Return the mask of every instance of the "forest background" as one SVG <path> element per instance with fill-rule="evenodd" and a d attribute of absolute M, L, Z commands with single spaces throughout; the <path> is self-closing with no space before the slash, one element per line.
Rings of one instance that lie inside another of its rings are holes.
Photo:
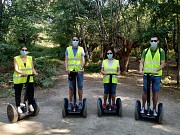
<path fill-rule="evenodd" d="M 140 58 L 143 49 L 149 47 L 149 41 L 151 36 L 156 36 L 159 38 L 160 42 L 159 46 L 165 50 L 167 67 L 174 66 L 176 78 L 175 79 L 177 87 L 179 85 L 180 75 L 180 25 L 179 21 L 180 17 L 180 0 L 0 0 L 0 89 L 0 95 L 9 88 L 13 72 L 13 60 L 14 56 L 19 55 L 21 46 L 27 46 L 30 53 L 34 58 L 35 67 L 39 74 L 35 81 L 36 85 L 44 88 L 48 88 L 54 85 L 56 75 L 61 74 L 59 69 L 64 67 L 64 54 L 66 47 L 71 45 L 71 39 L 73 35 L 78 35 L 80 38 L 80 45 L 85 49 L 86 55 L 86 61 L 85 72 L 99 72 L 100 70 L 102 60 L 105 58 L 105 52 L 112 47 L 115 53 L 115 58 L 119 59 L 121 67 L 122 74 L 126 75 L 130 62 L 130 58 L 134 58 L 138 61 Z M 171 75 L 167 72 L 165 78 L 170 79 Z"/>

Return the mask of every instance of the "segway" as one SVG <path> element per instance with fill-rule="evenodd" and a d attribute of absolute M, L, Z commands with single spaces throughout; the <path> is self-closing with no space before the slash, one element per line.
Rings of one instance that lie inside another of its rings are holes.
<path fill-rule="evenodd" d="M 73 98 L 74 97 L 72 110 L 68 110 L 68 103 L 69 103 L 67 98 L 64 98 L 63 104 L 62 107 L 62 116 L 65 117 L 72 114 L 72 115 L 75 114 L 79 114 L 83 116 L 83 117 L 87 117 L 87 102 L 85 97 L 83 100 L 82 105 L 82 109 L 79 109 L 79 107 L 76 102 L 76 84 L 77 76 L 78 72 L 74 71 L 70 71 L 69 78 L 71 80 L 75 83 L 72 84 L 74 84 L 73 88 L 74 90 L 74 94 Z"/>
<path fill-rule="evenodd" d="M 100 118 L 103 114 L 116 114 L 121 117 L 122 117 L 122 103 L 120 98 L 118 98 L 116 99 L 116 103 L 117 109 L 113 108 L 112 105 L 112 97 L 111 99 L 112 91 L 112 76 L 115 75 L 117 76 L 117 74 L 106 74 L 109 75 L 110 78 L 109 83 L 110 84 L 108 97 L 108 103 L 105 109 L 102 107 L 102 99 L 100 98 L 98 98 L 97 103 L 97 113 Z"/>
<path fill-rule="evenodd" d="M 151 79 L 151 75 L 153 74 L 149 73 L 145 73 L 143 74 L 147 75 L 147 109 L 145 109 L 144 113 L 139 112 L 141 111 L 141 102 L 138 100 L 136 101 L 134 114 L 135 118 L 135 120 L 143 119 L 154 120 L 158 122 L 160 125 L 161 123 L 162 125 L 164 112 L 163 105 L 164 104 L 160 103 L 158 105 L 158 115 L 156 116 L 153 115 L 153 110 L 151 110 L 150 103 L 150 93 Z"/>
<path fill-rule="evenodd" d="M 7 109 L 7 114 L 9 122 L 13 123 L 17 121 L 27 117 L 29 116 L 34 117 L 38 115 L 39 113 L 39 105 L 35 97 L 33 100 L 33 101 L 32 105 L 34 109 L 34 112 L 31 112 L 29 109 L 27 96 L 29 96 L 25 93 L 27 93 L 27 88 L 29 83 L 30 77 L 30 76 L 34 76 L 34 74 L 29 74 L 31 75 L 22 76 L 20 77 L 25 77 L 27 76 L 27 80 L 25 85 L 24 98 L 24 102 L 20 104 L 21 108 L 21 111 L 22 109 L 23 113 L 18 113 L 17 108 L 15 104 L 8 104 Z"/>

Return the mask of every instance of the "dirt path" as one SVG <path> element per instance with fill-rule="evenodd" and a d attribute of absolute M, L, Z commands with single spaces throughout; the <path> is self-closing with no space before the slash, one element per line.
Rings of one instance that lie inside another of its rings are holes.
<path fill-rule="evenodd" d="M 4 99 L 0 99 L 0 134 L 3 135 L 62 135 L 93 135 L 91 134 L 99 135 L 103 135 L 107 134 L 116 135 L 122 134 L 123 135 L 148 135 L 152 134 L 159 135 L 180 135 L 180 117 L 179 109 L 180 105 L 180 94 L 175 92 L 171 92 L 162 89 L 160 94 L 159 101 L 164 104 L 164 123 L 160 125 L 154 122 L 140 121 L 135 121 L 134 116 L 134 109 L 135 101 L 141 98 L 141 87 L 136 85 L 142 83 L 141 77 L 135 76 L 124 77 L 120 77 L 120 82 L 117 88 L 117 96 L 122 99 L 123 107 L 123 117 L 113 116 L 105 116 L 98 118 L 97 113 L 96 103 L 98 97 L 102 97 L 103 92 L 103 88 L 100 76 L 97 74 L 86 74 L 84 82 L 84 95 L 87 99 L 88 105 L 88 114 L 87 118 L 77 117 L 72 117 L 62 118 L 61 109 L 61 105 L 64 97 L 68 97 L 68 93 L 67 76 L 63 75 L 59 76 L 60 80 L 58 84 L 50 90 L 46 91 L 36 91 L 36 96 L 40 105 L 40 112 L 38 116 L 34 118 L 30 118 L 19 121 L 13 124 L 9 123 L 7 119 L 6 112 L 7 103 L 14 102 L 13 98 Z"/>

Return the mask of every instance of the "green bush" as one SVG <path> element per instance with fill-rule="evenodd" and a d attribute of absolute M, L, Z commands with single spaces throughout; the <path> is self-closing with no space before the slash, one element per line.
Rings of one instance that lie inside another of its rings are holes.
<path fill-rule="evenodd" d="M 85 71 L 87 72 L 96 73 L 100 72 L 101 68 L 101 62 L 97 62 L 99 63 L 91 63 L 86 66 L 85 67 Z"/>
<path fill-rule="evenodd" d="M 54 80 L 50 78 L 52 78 L 52 76 L 55 76 L 59 74 L 58 69 L 58 68 L 60 64 L 61 63 L 57 60 L 50 57 L 39 57 L 41 58 L 36 58 L 35 63 L 35 68 L 39 74 L 39 76 L 35 79 L 35 83 L 40 85 L 44 87 L 49 87 L 53 85 L 54 84 Z"/>
<path fill-rule="evenodd" d="M 0 44 L 0 57 L 1 55 L 0 59 L 0 63 L 2 64 L 6 64 L 7 61 L 13 61 L 14 55 L 15 57 L 18 53 L 19 55 L 19 51 L 17 47 L 12 45 L 6 44 Z"/>

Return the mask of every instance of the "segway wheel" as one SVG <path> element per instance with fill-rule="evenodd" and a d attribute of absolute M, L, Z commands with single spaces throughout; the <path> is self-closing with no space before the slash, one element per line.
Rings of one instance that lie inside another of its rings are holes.
<path fill-rule="evenodd" d="M 161 124 L 163 123 L 163 119 L 164 113 L 163 105 L 164 104 L 160 103 L 158 105 L 158 123 Z"/>
<path fill-rule="evenodd" d="M 39 105 L 36 98 L 34 98 L 33 101 L 32 105 L 34 109 L 34 111 L 31 116 L 35 117 L 36 116 L 38 115 L 40 110 Z"/>
<path fill-rule="evenodd" d="M 65 97 L 63 102 L 62 109 L 62 116 L 65 117 L 67 116 L 67 112 L 68 104 L 68 99 L 66 98 Z"/>
<path fill-rule="evenodd" d="M 84 118 L 88 117 L 87 116 L 87 102 L 85 97 L 83 100 L 83 112 L 82 113 Z"/>
<path fill-rule="evenodd" d="M 18 119 L 18 113 L 16 107 L 15 107 L 11 104 L 10 103 L 7 107 L 7 114 L 9 122 L 13 123 L 17 121 Z"/>
<path fill-rule="evenodd" d="M 97 103 L 97 112 L 99 117 L 103 116 L 102 115 L 102 99 L 100 98 L 98 98 Z"/>
<path fill-rule="evenodd" d="M 122 102 L 120 98 L 117 98 L 116 100 L 117 112 L 118 116 L 122 117 Z"/>
<path fill-rule="evenodd" d="M 137 99 L 135 106 L 134 117 L 135 115 L 135 120 L 139 120 L 140 118 L 140 114 L 141 106 L 141 102 L 138 100 Z"/>

